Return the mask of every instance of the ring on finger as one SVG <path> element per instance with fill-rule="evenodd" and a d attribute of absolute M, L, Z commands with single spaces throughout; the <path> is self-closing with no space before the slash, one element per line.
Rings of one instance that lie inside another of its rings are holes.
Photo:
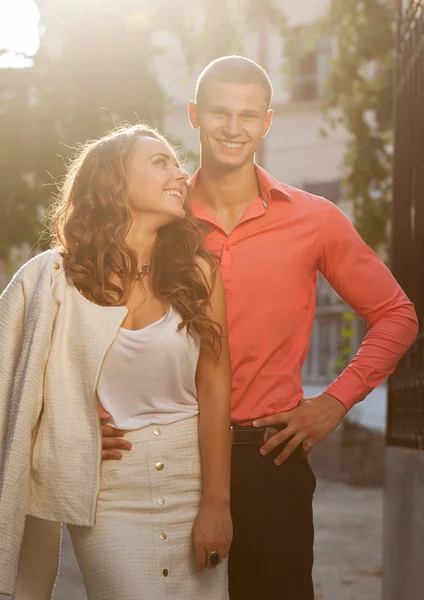
<path fill-rule="evenodd" d="M 312 450 L 313 446 L 308 443 L 306 439 L 304 440 L 302 441 L 304 442 L 302 442 L 304 446 L 305 446 L 310 450 Z"/>
<path fill-rule="evenodd" d="M 208 562 L 209 566 L 213 568 L 217 566 L 218 565 L 220 560 L 220 556 L 219 552 L 215 550 L 216 551 L 212 551 L 208 557 Z"/>

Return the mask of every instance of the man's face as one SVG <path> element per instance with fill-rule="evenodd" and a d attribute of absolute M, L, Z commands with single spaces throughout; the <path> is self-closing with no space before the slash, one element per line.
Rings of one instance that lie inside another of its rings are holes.
<path fill-rule="evenodd" d="M 266 90 L 259 84 L 228 83 L 217 80 L 207 82 L 201 98 L 199 104 L 191 102 L 189 108 L 189 119 L 194 129 L 199 129 L 203 163 L 209 161 L 217 166 L 232 168 L 238 168 L 248 162 L 253 161 L 254 155 L 259 146 L 261 138 L 265 136 L 270 127 L 272 119 L 272 111 L 268 109 Z"/>

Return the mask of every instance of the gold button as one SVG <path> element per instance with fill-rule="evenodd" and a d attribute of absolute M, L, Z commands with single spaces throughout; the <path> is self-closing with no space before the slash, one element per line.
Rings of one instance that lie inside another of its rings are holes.
<path fill-rule="evenodd" d="M 155 469 L 158 471 L 160 471 L 164 469 L 164 464 L 160 462 L 159 462 L 155 464 Z"/>
<path fill-rule="evenodd" d="M 161 532 L 159 537 L 160 537 L 161 540 L 166 540 L 167 538 L 167 534 L 163 532 Z"/>
<path fill-rule="evenodd" d="M 59 270 L 60 268 L 60 264 L 57 262 L 56 261 L 53 265 L 53 269 L 55 270 Z"/>
<path fill-rule="evenodd" d="M 157 502 L 158 505 L 163 506 L 165 504 L 165 500 L 161 497 L 159 497 L 156 502 Z"/>
<path fill-rule="evenodd" d="M 161 430 L 158 428 L 157 428 L 153 431 L 154 435 L 159 436 L 161 434 Z"/>
<path fill-rule="evenodd" d="M 168 568 L 167 570 L 166 568 L 162 570 L 162 573 L 164 577 L 167 577 L 169 573 Z"/>

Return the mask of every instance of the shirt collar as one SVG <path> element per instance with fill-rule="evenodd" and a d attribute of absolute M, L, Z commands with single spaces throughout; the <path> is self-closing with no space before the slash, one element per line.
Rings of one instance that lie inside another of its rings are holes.
<path fill-rule="evenodd" d="M 261 192 L 262 200 L 266 203 L 267 207 L 273 199 L 279 199 L 286 200 L 290 202 L 294 201 L 293 197 L 289 192 L 286 186 L 275 179 L 265 170 L 255 163 L 255 168 Z M 200 167 L 193 175 L 190 181 L 191 193 L 191 201 L 196 203 L 195 194 L 196 182 L 202 169 Z"/>
<path fill-rule="evenodd" d="M 261 191 L 262 198 L 268 205 L 272 199 L 280 199 L 291 202 L 295 201 L 293 197 L 289 192 L 285 184 L 280 183 L 261 167 L 255 163 L 255 167 Z"/>

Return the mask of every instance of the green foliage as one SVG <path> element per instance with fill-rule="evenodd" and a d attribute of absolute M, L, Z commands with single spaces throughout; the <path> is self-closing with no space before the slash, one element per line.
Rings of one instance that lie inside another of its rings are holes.
<path fill-rule="evenodd" d="M 0 73 L 0 134 L 2 141 L 0 152 L 0 210 L 3 216 L 0 226 L 0 256 L 6 257 L 9 246 L 27 241 L 33 243 L 38 239 L 41 227 L 40 218 L 44 208 L 51 202 L 52 179 L 64 174 L 63 162 L 76 144 L 101 135 L 123 119 L 132 122 L 143 120 L 160 127 L 166 99 L 151 69 L 155 52 L 148 23 L 139 17 L 140 3 L 136 0 L 106 1 L 92 0 L 86 2 L 37 0 L 42 23 L 45 30 L 33 67 L 28 69 L 3 69 Z"/>
<path fill-rule="evenodd" d="M 119 0 L 88 0 L 81 2 L 70 0 L 36 0 L 40 11 L 42 28 L 41 46 L 30 69 L 0 69 L 0 210 L 4 218 L 0 222 L 0 258 L 7 256 L 9 247 L 26 242 L 35 243 L 40 234 L 40 218 L 51 198 L 54 187 L 52 181 L 64 173 L 63 164 L 75 145 L 100 135 L 122 120 L 132 122 L 143 120 L 160 127 L 168 96 L 157 83 L 153 60 L 159 51 L 155 44 L 154 33 L 164 30 L 180 39 L 189 67 L 197 70 L 218 56 L 242 51 L 240 41 L 248 31 L 258 31 L 266 19 L 275 19 L 278 11 L 276 0 L 263 0 L 260 4 L 254 0 L 203 0 L 196 4 L 188 0 Z M 198 157 L 189 153 L 186 160 L 195 163 Z"/>
<path fill-rule="evenodd" d="M 292 73 L 301 58 L 317 46 L 321 39 L 330 38 L 334 41 L 335 50 L 328 81 L 324 91 L 326 116 L 329 128 L 342 126 L 350 133 L 344 160 L 344 199 L 352 202 L 354 223 L 363 238 L 372 248 L 386 253 L 388 245 L 391 193 L 393 94 L 393 78 L 395 23 L 395 4 L 389 0 L 331 0 L 328 16 L 309 28 L 291 29 L 285 20 L 281 20 L 282 32 L 286 39 L 285 53 L 289 66 L 288 73 Z M 327 131 L 323 128 L 322 135 L 327 135 Z"/>
<path fill-rule="evenodd" d="M 337 41 L 337 51 L 328 86 L 328 107 L 340 109 L 341 114 L 340 121 L 351 135 L 345 159 L 346 175 L 345 179 L 346 197 L 353 202 L 355 225 L 367 243 L 376 250 L 386 250 L 388 243 L 391 195 L 393 93 L 393 79 L 395 32 L 395 16 L 394 3 L 388 0 L 333 0 L 329 18 L 329 29 Z"/>

